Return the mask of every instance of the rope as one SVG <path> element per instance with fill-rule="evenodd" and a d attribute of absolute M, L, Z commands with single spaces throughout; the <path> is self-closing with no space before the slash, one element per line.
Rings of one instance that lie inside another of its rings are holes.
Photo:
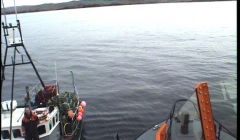
<path fill-rule="evenodd" d="M 66 125 L 71 123 L 66 123 L 64 126 L 64 134 L 67 135 L 66 130 Z"/>

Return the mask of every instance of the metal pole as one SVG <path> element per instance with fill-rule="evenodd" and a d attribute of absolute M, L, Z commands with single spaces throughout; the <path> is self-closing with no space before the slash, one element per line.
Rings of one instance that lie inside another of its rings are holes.
<path fill-rule="evenodd" d="M 72 78 L 72 82 L 74 90 L 75 95 L 76 93 L 75 84 L 73 72 L 71 71 L 70 71 Z"/>
<path fill-rule="evenodd" d="M 58 81 L 57 74 L 57 65 L 55 60 L 55 70 L 56 78 L 56 82 L 57 94 L 60 94 L 59 89 Z"/>
<path fill-rule="evenodd" d="M 14 1 L 14 7 L 15 11 L 16 21 L 18 19 L 17 15 L 17 11 L 16 4 L 15 0 Z"/>
<path fill-rule="evenodd" d="M 11 110 L 10 119 L 10 140 L 12 140 L 12 120 L 13 106 L 13 98 L 14 88 L 14 84 L 15 70 L 15 64 L 14 66 L 15 62 L 16 50 L 16 48 L 15 46 L 14 53 L 14 58 L 12 58 L 13 67 L 12 82 L 12 86 L 11 101 L 11 108 L 10 112 Z"/>
<path fill-rule="evenodd" d="M 2 46 L 3 42 L 2 41 L 2 35 L 1 37 L 1 82 L 2 82 L 2 75 L 3 75 L 2 71 L 3 67 L 2 58 Z M 2 84 L 2 83 L 1 83 L 1 84 Z"/>
<path fill-rule="evenodd" d="M 22 35 L 20 22 L 19 20 L 16 20 L 19 31 L 21 39 L 22 44 L 23 42 Z"/>
<path fill-rule="evenodd" d="M 4 72 L 5 70 L 5 66 L 7 57 L 8 47 L 8 43 L 7 39 L 6 35 L 7 37 L 6 30 L 4 27 L 5 26 L 3 22 L 2 24 L 4 33 L 5 42 L 6 46 L 5 52 L 3 65 L 2 74 L 2 80 L 1 78 L 2 82 L 5 78 Z M 2 46 L 1 45 L 1 47 L 2 47 Z M 2 86 L 2 85 L 1 84 L 1 86 Z"/>
<path fill-rule="evenodd" d="M 4 66 L 2 60 L 2 36 L 1 39 L 1 89 L 0 90 L 2 94 L 3 81 L 3 74 L 4 76 L 3 71 Z M 1 102 L 2 100 L 2 95 L 1 97 Z"/>
<path fill-rule="evenodd" d="M 7 12 L 5 11 L 3 15 L 4 15 L 5 23 L 7 26 L 7 22 L 6 13 Z M 2 1 L 3 9 L 5 9 L 6 10 L 4 4 L 3 0 Z M 8 35 L 8 30 L 7 33 Z"/>

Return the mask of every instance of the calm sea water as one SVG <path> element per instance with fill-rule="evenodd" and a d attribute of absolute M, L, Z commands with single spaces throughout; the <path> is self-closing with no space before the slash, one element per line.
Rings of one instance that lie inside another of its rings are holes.
<path fill-rule="evenodd" d="M 210 87 L 214 110 L 215 118 L 218 119 L 232 131 L 236 133 L 236 113 L 232 105 L 236 101 L 236 89 L 231 94 L 235 97 L 232 101 L 224 100 L 219 83 L 223 81 L 236 87 L 236 1 L 226 2 L 176 3 L 105 7 L 54 11 L 22 14 L 17 15 L 21 22 L 25 44 L 33 59 L 44 81 L 55 80 L 54 64 L 56 61 L 58 78 L 62 90 L 71 87 L 70 71 L 74 72 L 76 84 L 81 98 L 87 102 L 87 113 L 83 137 L 87 140 L 112 140 L 117 131 L 122 140 L 132 140 L 146 130 L 167 117 L 175 100 L 182 98 L 188 98 L 193 95 L 195 86 L 198 82 L 207 81 Z M 31 66 L 16 66 L 15 98 L 19 100 L 25 95 L 25 85 L 35 85 L 38 81 Z M 12 68 L 7 68 L 2 98 L 5 100 L 10 98 L 11 76 Z M 15 15 L 10 15 L 7 20 L 15 23 Z"/>

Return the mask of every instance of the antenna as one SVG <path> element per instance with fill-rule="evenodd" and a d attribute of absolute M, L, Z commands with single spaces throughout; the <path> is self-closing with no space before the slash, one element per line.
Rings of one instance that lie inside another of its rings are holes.
<path fill-rule="evenodd" d="M 57 94 L 59 94 L 59 87 L 58 83 L 57 70 L 57 64 L 55 60 L 55 70 L 56 82 L 57 90 Z"/>
<path fill-rule="evenodd" d="M 75 84 L 74 75 L 72 71 L 70 71 L 72 78 L 72 82 L 74 90 L 75 95 L 76 93 L 76 88 Z"/>

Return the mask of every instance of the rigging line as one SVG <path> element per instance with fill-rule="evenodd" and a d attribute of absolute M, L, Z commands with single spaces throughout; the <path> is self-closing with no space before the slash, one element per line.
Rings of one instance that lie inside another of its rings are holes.
<path fill-rule="evenodd" d="M 51 70 L 53 70 L 54 68 L 55 73 L 55 77 L 57 81 L 58 77 L 57 73 L 58 71 L 63 72 L 70 72 L 68 70 L 58 69 L 57 67 L 57 63 L 55 60 L 55 65 L 53 69 L 52 66 L 53 65 L 49 65 L 42 63 L 41 63 L 37 60 L 32 58 L 32 61 L 42 66 L 47 67 Z M 20 52 L 19 54 L 23 56 L 23 57 L 27 57 L 27 55 L 23 54 Z M 77 91 L 77 86 L 76 89 Z"/>
<path fill-rule="evenodd" d="M 6 10 L 6 8 L 5 8 L 3 0 L 2 1 L 2 5 L 4 10 L 5 9 L 3 16 L 4 15 L 5 24 L 7 25 Z"/>
<path fill-rule="evenodd" d="M 14 6 L 15 12 L 16 20 L 18 20 L 17 13 L 16 3 L 15 0 L 14 1 Z"/>

